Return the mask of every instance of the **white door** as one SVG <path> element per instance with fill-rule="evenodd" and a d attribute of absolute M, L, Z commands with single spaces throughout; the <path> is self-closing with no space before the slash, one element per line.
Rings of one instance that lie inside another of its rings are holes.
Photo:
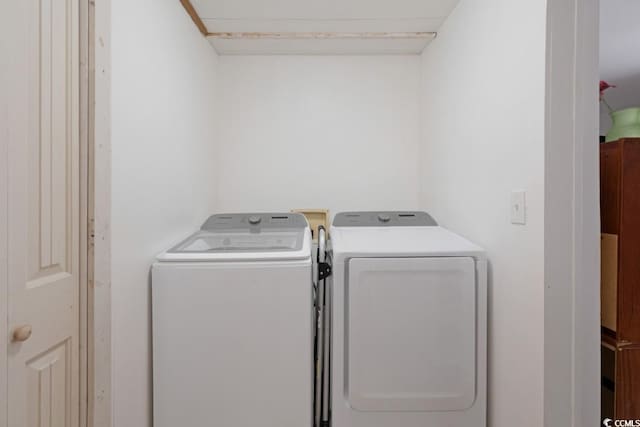
<path fill-rule="evenodd" d="M 474 259 L 466 257 L 428 258 L 354 258 L 349 261 L 347 293 L 348 297 L 346 334 L 347 352 L 347 392 L 350 406 L 359 411 L 447 411 L 464 410 L 472 406 L 476 395 L 476 277 Z"/>
<path fill-rule="evenodd" d="M 78 0 L 22 0 L 3 2 L 2 10 L 3 64 L 3 114 L 6 121 L 1 128 L 6 146 L 6 209 L 7 261 L 6 305 L 7 317 L 6 354 L 0 360 L 6 361 L 7 398 L 1 403 L 6 406 L 0 413 L 6 412 L 7 427 L 77 427 L 79 416 L 79 133 Z"/>

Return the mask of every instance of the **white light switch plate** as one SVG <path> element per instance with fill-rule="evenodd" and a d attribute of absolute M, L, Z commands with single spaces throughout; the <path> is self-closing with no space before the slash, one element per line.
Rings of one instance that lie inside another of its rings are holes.
<path fill-rule="evenodd" d="M 511 193 L 511 224 L 517 224 L 522 225 L 526 224 L 526 202 L 525 191 L 515 191 Z"/>

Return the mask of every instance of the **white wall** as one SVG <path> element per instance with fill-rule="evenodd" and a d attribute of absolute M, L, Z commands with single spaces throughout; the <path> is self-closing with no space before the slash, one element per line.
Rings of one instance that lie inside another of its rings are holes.
<path fill-rule="evenodd" d="M 490 261 L 488 415 L 490 427 L 539 427 L 543 425 L 544 331 L 544 149 L 546 1 L 481 0 L 463 0 L 440 30 L 438 37 L 423 53 L 423 131 L 421 183 L 421 207 L 433 214 L 440 223 L 485 247 Z M 510 194 L 512 190 L 526 190 L 527 206 L 525 226 L 511 225 L 510 220 Z"/>
<path fill-rule="evenodd" d="M 640 44 L 640 26 L 637 21 L 640 16 L 640 3 L 636 0 L 600 0 L 600 78 L 618 86 L 607 91 L 605 97 L 610 106 L 615 110 L 633 107 L 640 107 L 640 56 L 637 49 Z M 610 129 L 611 121 L 606 106 L 602 105 L 600 109 L 600 131 L 603 136 Z"/>
<path fill-rule="evenodd" d="M 418 150 L 420 134 L 419 94 L 420 76 L 420 57 L 415 56 L 221 56 L 219 74 L 218 119 L 220 124 L 219 187 L 220 209 L 224 211 L 287 210 L 294 208 L 329 208 L 333 213 L 342 210 L 391 209 L 415 209 L 418 204 Z"/>
<path fill-rule="evenodd" d="M 215 143 L 215 129 L 211 115 L 215 98 L 215 78 L 217 58 L 210 46 L 197 30 L 179 2 L 174 0 L 112 0 L 112 209 L 112 271 L 113 415 L 113 425 L 119 427 L 142 427 L 151 425 L 151 383 L 149 267 L 155 255 L 193 230 L 215 209 L 216 192 Z"/>

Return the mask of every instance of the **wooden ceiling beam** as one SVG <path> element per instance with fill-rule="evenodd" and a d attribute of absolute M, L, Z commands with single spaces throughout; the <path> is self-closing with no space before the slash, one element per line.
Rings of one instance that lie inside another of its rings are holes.
<path fill-rule="evenodd" d="M 204 36 L 208 36 L 208 31 L 205 25 L 199 16 L 197 12 L 189 0 L 180 0 L 182 4 L 186 11 L 193 21 L 199 30 Z"/>
<path fill-rule="evenodd" d="M 271 39 L 291 40 L 298 39 L 320 40 L 343 39 L 432 39 L 437 36 L 437 32 L 209 32 L 190 0 L 179 0 L 198 29 L 204 36 L 215 39 L 223 39 L 227 40 L 236 39 L 246 39 L 250 40 Z"/>
<path fill-rule="evenodd" d="M 217 39 L 231 40 L 232 39 L 247 39 L 251 40 L 268 39 L 306 39 L 319 40 L 342 39 L 431 39 L 436 37 L 437 32 L 209 32 L 206 37 Z"/>

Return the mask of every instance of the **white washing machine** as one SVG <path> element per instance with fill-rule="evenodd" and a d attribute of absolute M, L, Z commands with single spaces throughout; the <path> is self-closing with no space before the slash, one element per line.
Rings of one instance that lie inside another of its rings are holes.
<path fill-rule="evenodd" d="M 425 212 L 348 212 L 336 215 L 330 233 L 333 251 L 331 417 L 332 427 L 484 427 L 486 423 L 486 332 L 487 266 L 484 250 L 465 239 L 441 227 Z"/>
<path fill-rule="evenodd" d="M 200 427 L 209 426 L 232 427 L 264 426 L 269 427 L 308 427 L 312 425 L 313 349 L 313 332 L 311 235 L 306 219 L 301 214 L 286 213 L 282 214 L 227 214 L 211 216 L 200 230 L 172 249 L 160 255 L 152 269 L 154 427 Z"/>

